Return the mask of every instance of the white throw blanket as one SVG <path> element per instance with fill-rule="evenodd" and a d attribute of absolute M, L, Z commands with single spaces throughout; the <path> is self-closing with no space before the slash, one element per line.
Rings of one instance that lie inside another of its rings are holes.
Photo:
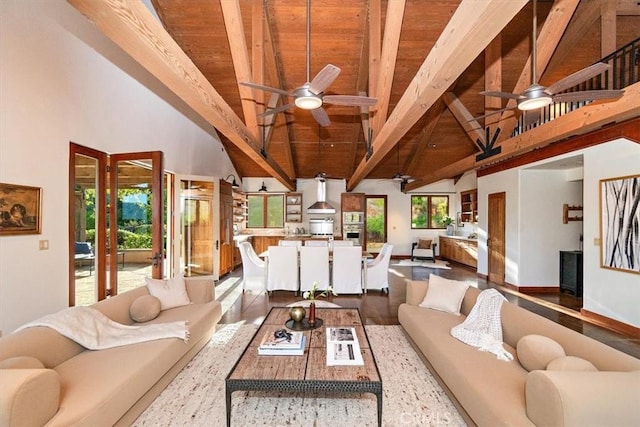
<path fill-rule="evenodd" d="M 478 348 L 482 351 L 487 351 L 496 355 L 498 359 L 507 361 L 513 360 L 513 356 L 504 349 L 502 331 L 500 311 L 502 304 L 506 299 L 499 292 L 494 289 L 487 289 L 480 293 L 474 306 L 465 321 L 451 329 L 451 335 L 461 341 L 467 344 Z"/>
<path fill-rule="evenodd" d="M 89 307 L 71 307 L 35 320 L 20 327 L 16 331 L 30 327 L 41 326 L 52 328 L 62 335 L 91 350 L 99 350 L 165 338 L 178 338 L 188 342 L 189 334 L 186 321 L 179 321 L 136 326 L 124 325 L 113 321 L 96 309 Z"/>

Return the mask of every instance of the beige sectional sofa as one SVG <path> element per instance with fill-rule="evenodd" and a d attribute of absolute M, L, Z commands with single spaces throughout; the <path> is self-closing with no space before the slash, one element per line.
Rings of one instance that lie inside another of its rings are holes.
<path fill-rule="evenodd" d="M 469 287 L 464 295 L 459 316 L 442 311 L 419 307 L 427 292 L 428 281 L 408 281 L 406 303 L 400 305 L 398 315 L 400 323 L 416 347 L 424 356 L 429 367 L 450 395 L 469 423 L 481 426 L 605 426 L 640 425 L 640 360 L 510 303 L 504 302 L 500 310 L 505 349 L 515 357 L 512 361 L 499 360 L 495 355 L 468 345 L 451 336 L 450 331 L 453 326 L 462 323 L 471 310 L 480 292 L 477 288 Z M 566 355 L 588 360 L 598 371 L 536 369 L 529 372 L 523 367 L 516 351 L 520 339 L 533 334 L 550 338 L 560 344 Z"/>
<path fill-rule="evenodd" d="M 46 327 L 31 327 L 0 338 L 0 361 L 16 361 L 21 369 L 0 369 L 0 425 L 5 426 L 97 426 L 130 425 L 177 374 L 210 339 L 221 316 L 221 305 L 215 299 L 213 280 L 208 279 L 186 279 L 186 288 L 191 304 L 164 310 L 151 323 L 187 321 L 190 337 L 188 343 L 176 338 L 162 339 L 102 350 L 92 351 Z M 138 297 L 149 294 L 146 287 L 141 287 L 99 302 L 93 306 L 115 322 L 130 325 L 135 324 L 130 318 L 130 306 Z"/>

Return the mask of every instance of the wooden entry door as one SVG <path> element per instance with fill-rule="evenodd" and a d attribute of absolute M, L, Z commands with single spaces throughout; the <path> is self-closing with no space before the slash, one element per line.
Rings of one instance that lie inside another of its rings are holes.
<path fill-rule="evenodd" d="M 488 195 L 488 233 L 487 240 L 488 262 L 488 280 L 497 284 L 504 284 L 505 274 L 505 237 L 506 193 L 502 192 Z"/>

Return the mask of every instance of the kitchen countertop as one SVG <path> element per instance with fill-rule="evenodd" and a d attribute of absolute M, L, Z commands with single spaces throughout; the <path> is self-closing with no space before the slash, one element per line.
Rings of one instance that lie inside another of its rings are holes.
<path fill-rule="evenodd" d="M 471 238 L 464 236 L 447 235 L 443 235 L 439 237 L 443 237 L 448 238 L 459 240 L 465 240 L 477 242 L 478 239 L 476 238 Z"/>

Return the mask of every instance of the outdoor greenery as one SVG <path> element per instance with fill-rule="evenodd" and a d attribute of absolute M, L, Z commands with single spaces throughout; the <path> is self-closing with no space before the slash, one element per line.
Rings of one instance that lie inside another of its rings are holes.
<path fill-rule="evenodd" d="M 448 216 L 449 204 L 448 196 L 434 195 L 411 195 L 411 229 L 441 228 L 446 228 L 453 220 Z M 451 222 L 447 219 L 448 217 Z"/>
<path fill-rule="evenodd" d="M 247 228 L 280 228 L 284 227 L 284 196 L 281 194 L 253 194 L 247 196 L 248 208 L 248 213 Z"/>
<path fill-rule="evenodd" d="M 152 224 L 151 189 L 118 189 L 118 218 L 117 245 L 118 249 L 127 249 L 152 248 Z M 85 196 L 86 218 L 86 240 L 95 246 L 96 210 L 96 193 L 94 189 L 85 189 Z"/>
<path fill-rule="evenodd" d="M 367 233 L 367 242 L 383 242 L 385 239 L 385 198 L 375 198 L 369 197 L 367 200 L 366 227 Z"/>

